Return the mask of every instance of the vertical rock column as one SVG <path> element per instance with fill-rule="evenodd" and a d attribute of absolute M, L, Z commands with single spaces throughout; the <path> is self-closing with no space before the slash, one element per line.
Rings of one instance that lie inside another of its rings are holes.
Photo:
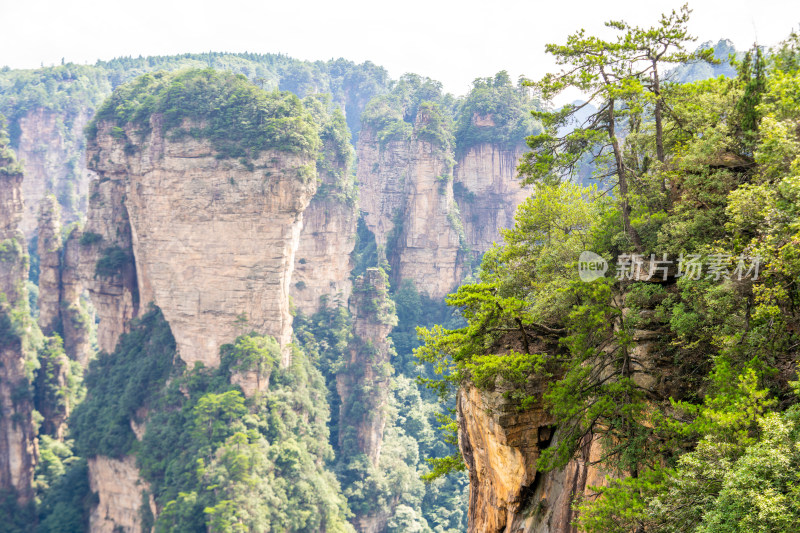
<path fill-rule="evenodd" d="M 417 132 L 424 127 L 428 118 L 419 112 L 411 139 L 380 142 L 370 127 L 362 129 L 358 145 L 359 160 L 357 176 L 359 181 L 361 209 L 364 213 L 367 226 L 375 235 L 378 245 L 384 247 L 391 266 L 392 281 L 398 283 L 405 279 L 413 279 L 419 290 L 434 298 L 441 298 L 452 290 L 464 276 L 463 261 L 466 244 L 461 218 L 453 194 L 452 167 L 449 148 L 438 147 L 417 137 Z"/>
<path fill-rule="evenodd" d="M 530 187 L 521 188 L 521 181 L 517 176 L 517 166 L 525 148 L 521 145 L 513 149 L 503 148 L 493 144 L 483 143 L 470 148 L 458 159 L 454 173 L 454 177 L 456 196 L 463 218 L 465 234 L 470 247 L 476 254 L 482 254 L 489 250 L 493 244 L 501 240 L 500 229 L 513 227 L 516 209 L 532 191 Z"/>
<path fill-rule="evenodd" d="M 39 289 L 39 327 L 46 336 L 58 332 L 63 340 L 65 352 L 70 359 L 78 361 L 85 367 L 90 356 L 90 324 L 91 318 L 81 302 L 81 285 L 78 279 L 76 270 L 79 232 L 72 230 L 65 246 L 62 239 L 61 212 L 60 206 L 53 195 L 48 195 L 41 202 L 38 224 L 38 251 L 40 262 Z"/>
<path fill-rule="evenodd" d="M 161 309 L 175 337 L 180 357 L 191 367 L 198 361 L 209 367 L 218 366 L 220 345 L 234 341 L 245 319 L 247 329 L 274 336 L 284 348 L 291 342 L 290 287 L 304 211 L 316 189 L 313 156 L 266 150 L 246 165 L 236 160 L 217 158 L 211 142 L 188 137 L 177 140 L 166 137 L 157 114 L 152 117 L 147 136 L 129 129 L 126 138 L 137 140 L 133 151 L 126 140 L 112 134 L 112 123 L 100 123 L 96 139 L 89 146 L 90 167 L 100 176 L 93 184 L 87 227 L 81 242 L 81 270 L 100 319 L 98 340 L 102 349 L 112 350 L 130 319 L 152 302 Z"/>
<path fill-rule="evenodd" d="M 86 110 L 82 110 L 74 116 L 66 112 L 59 112 L 41 108 L 32 108 L 19 119 L 19 135 L 17 154 L 20 160 L 25 161 L 26 173 L 22 191 L 26 201 L 26 205 L 20 227 L 29 239 L 36 233 L 37 212 L 40 201 L 50 194 L 56 194 L 63 207 L 60 214 L 64 220 L 70 222 L 76 220 L 80 212 L 85 210 L 88 185 L 91 175 L 85 164 L 83 141 L 83 131 L 90 116 Z"/>
<path fill-rule="evenodd" d="M 60 267 L 62 250 L 61 227 L 61 211 L 55 196 L 49 195 L 41 201 L 38 223 L 38 241 L 37 246 L 40 263 L 39 288 L 39 327 L 45 335 L 49 335 L 60 330 L 60 312 L 61 276 Z"/>
<path fill-rule="evenodd" d="M 355 281 L 350 302 L 350 311 L 354 318 L 354 338 L 349 349 L 350 356 L 344 368 L 337 376 L 337 391 L 341 399 L 339 426 L 339 449 L 347 454 L 364 453 L 377 465 L 381 447 L 385 422 L 384 410 L 389 392 L 389 362 L 394 350 L 388 335 L 397 322 L 393 301 L 388 296 L 388 278 L 381 269 L 371 268 Z"/>
<path fill-rule="evenodd" d="M 16 165 L 13 153 L 7 148 L 4 132 L 0 129 L 0 490 L 9 490 L 14 492 L 20 505 L 29 502 L 33 496 L 32 484 L 35 459 L 35 434 L 31 418 L 33 408 L 30 393 L 30 369 L 26 369 L 27 358 L 36 358 L 29 338 L 35 326 L 30 321 L 25 284 L 28 276 L 28 257 L 25 251 L 25 238 L 19 227 L 23 211 L 23 205 L 21 188 L 23 180 L 22 170 Z"/>

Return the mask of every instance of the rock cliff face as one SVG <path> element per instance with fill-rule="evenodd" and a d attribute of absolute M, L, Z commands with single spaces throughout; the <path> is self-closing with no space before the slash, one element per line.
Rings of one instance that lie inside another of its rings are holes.
<path fill-rule="evenodd" d="M 525 148 L 521 145 L 513 149 L 506 149 L 490 144 L 479 144 L 472 147 L 457 160 L 454 175 L 456 197 L 462 216 L 466 238 L 471 249 L 479 254 L 485 253 L 494 243 L 501 240 L 500 229 L 513 227 L 515 211 L 519 205 L 531 192 L 529 187 L 523 188 L 517 176 L 516 168 Z"/>
<path fill-rule="evenodd" d="M 509 388 L 500 382 L 493 390 L 480 390 L 470 385 L 461 388 L 458 395 L 457 410 L 459 426 L 459 445 L 470 476 L 469 532 L 540 533 L 579 533 L 572 523 L 577 517 L 573 504 L 576 500 L 592 494 L 588 487 L 604 485 L 606 477 L 613 474 L 595 466 L 603 456 L 598 438 L 585 437 L 576 454 L 564 469 L 538 472 L 536 462 L 542 450 L 558 443 L 560 434 L 557 425 L 540 401 L 530 408 L 523 410 L 505 394 Z M 633 379 L 638 385 L 652 394 L 664 398 L 676 396 L 675 383 L 664 369 L 669 367 L 670 361 L 658 358 L 657 343 L 661 333 L 656 330 L 636 329 L 633 336 L 633 348 L 630 353 Z M 529 382 L 525 391 L 526 395 L 541 398 L 546 388 L 545 382 Z M 554 345 L 537 346 L 536 351 L 553 351 Z M 639 310 L 643 317 L 652 316 L 653 310 Z"/>
<path fill-rule="evenodd" d="M 578 533 L 571 523 L 576 517 L 572 508 L 573 499 L 584 494 L 588 485 L 597 486 L 603 483 L 604 473 L 588 463 L 599 458 L 599 444 L 589 441 L 584 443 L 578 458 L 572 460 L 562 471 L 538 472 L 535 465 L 541 451 L 558 438 L 552 419 L 542 408 L 534 408 L 521 412 L 503 396 L 502 387 L 490 392 L 470 387 L 460 391 L 458 400 L 459 444 L 470 475 L 469 531 L 477 533 Z"/>
<path fill-rule="evenodd" d="M 389 363 L 394 350 L 389 334 L 397 321 L 393 303 L 388 294 L 388 278 L 382 270 L 371 268 L 355 281 L 350 302 L 350 311 L 354 319 L 354 338 L 349 347 L 349 357 L 344 367 L 336 376 L 336 386 L 340 399 L 338 446 L 344 462 L 356 455 L 363 454 L 377 467 L 379 461 L 386 419 L 384 413 L 388 399 L 390 378 Z M 360 533 L 378 533 L 385 530 L 392 509 L 383 509 L 370 513 L 357 513 L 351 521 Z"/>
<path fill-rule="evenodd" d="M 378 245 L 384 247 L 391 266 L 392 279 L 396 282 L 406 279 L 414 280 L 418 289 L 434 298 L 439 298 L 449 293 L 464 276 L 463 262 L 466 246 L 457 205 L 453 197 L 452 168 L 448 152 L 420 139 L 414 133 L 409 140 L 394 140 L 382 144 L 368 125 L 362 129 L 358 144 L 359 162 L 357 176 L 360 189 L 361 209 L 365 214 L 366 224 L 374 234 Z M 415 125 L 415 132 L 425 125 L 426 117 L 420 112 Z"/>
<path fill-rule="evenodd" d="M 39 315 L 38 322 L 41 330 L 47 335 L 59 330 L 60 322 L 60 290 L 62 242 L 61 235 L 61 211 L 55 196 L 49 195 L 42 199 L 38 220 L 38 239 L 37 244 L 40 263 L 39 288 Z"/>
<path fill-rule="evenodd" d="M 83 131 L 90 117 L 88 111 L 83 111 L 74 117 L 65 117 L 63 113 L 59 113 L 42 108 L 34 108 L 19 119 L 20 134 L 17 149 L 17 156 L 25 163 L 26 175 L 22 192 L 26 199 L 21 228 L 28 238 L 32 237 L 36 229 L 38 209 L 41 200 L 49 194 L 55 194 L 63 207 L 62 214 L 65 221 L 75 221 L 79 212 L 85 211 L 88 187 L 91 176 L 85 165 Z"/>
<path fill-rule="evenodd" d="M 126 331 L 127 323 L 138 314 L 139 296 L 128 213 L 123 201 L 126 186 L 121 180 L 93 180 L 90 186 L 90 202 L 86 226 L 80 240 L 72 240 L 67 243 L 67 256 L 77 263 L 76 271 L 80 285 L 88 290 L 98 318 L 97 342 L 100 350 L 110 353 L 114 350 L 119 336 Z"/>
<path fill-rule="evenodd" d="M 35 459 L 35 433 L 31 418 L 33 406 L 29 394 L 31 377 L 26 370 L 26 359 L 32 349 L 29 340 L 33 326 L 27 317 L 28 311 L 26 283 L 28 272 L 28 257 L 25 251 L 25 239 L 19 227 L 23 212 L 22 188 L 23 178 L 22 172 L 16 165 L 12 153 L 6 147 L 0 130 L 0 490 L 11 490 L 19 503 L 27 503 L 33 496 L 32 484 Z"/>
<path fill-rule="evenodd" d="M 274 336 L 285 347 L 291 340 L 289 290 L 303 213 L 316 190 L 312 161 L 310 157 L 275 151 L 265 151 L 249 166 L 235 160 L 216 158 L 210 142 L 188 138 L 174 140 L 165 138 L 158 114 L 151 118 L 150 131 L 132 150 L 125 140 L 111 134 L 112 124 L 101 123 L 96 140 L 88 147 L 89 167 L 100 176 L 93 184 L 88 220 L 82 243 L 81 269 L 101 321 L 98 340 L 102 349 L 111 350 L 130 319 L 137 315 L 139 308 L 153 302 L 162 310 L 173 331 L 181 358 L 191 367 L 197 361 L 213 367 L 219 363 L 219 346 L 234 340 L 244 321 L 247 329 Z M 130 129 L 126 137 L 136 139 L 139 135 Z"/>
<path fill-rule="evenodd" d="M 320 298 L 326 297 L 331 303 L 338 299 L 343 303 L 347 303 L 352 287 L 350 273 L 353 267 L 351 254 L 355 245 L 356 224 L 358 217 L 353 191 L 347 189 L 352 186 L 352 168 L 348 158 L 338 154 L 326 142 L 323 161 L 317 164 L 320 186 L 303 215 L 303 226 L 296 255 L 291 290 L 291 294 L 295 307 L 306 315 L 315 313 L 320 307 Z"/>
<path fill-rule="evenodd" d="M 121 460 L 101 456 L 88 459 L 90 487 L 92 491 L 98 494 L 99 502 L 90 515 L 89 528 L 92 533 L 142 532 L 141 512 L 143 505 L 148 505 L 154 516 L 157 510 L 152 495 L 145 499 L 142 494 L 150 494 L 150 485 L 140 478 L 134 457 L 128 456 Z"/>

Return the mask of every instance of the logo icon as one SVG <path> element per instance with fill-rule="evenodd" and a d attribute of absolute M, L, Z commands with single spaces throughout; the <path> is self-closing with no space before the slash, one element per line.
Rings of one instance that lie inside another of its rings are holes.
<path fill-rule="evenodd" d="M 602 256 L 590 251 L 584 251 L 579 255 L 578 267 L 580 279 L 585 282 L 591 282 L 604 276 L 604 275 L 608 269 L 608 263 Z"/>

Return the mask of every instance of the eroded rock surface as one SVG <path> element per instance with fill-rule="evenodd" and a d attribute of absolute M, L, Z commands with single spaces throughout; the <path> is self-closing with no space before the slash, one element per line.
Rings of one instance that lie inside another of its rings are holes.
<path fill-rule="evenodd" d="M 93 185 L 86 234 L 101 236 L 96 242 L 84 238 L 87 248 L 81 267 L 101 321 L 99 339 L 102 349 L 112 349 L 128 321 L 151 301 L 160 308 L 172 328 L 181 358 L 191 367 L 197 361 L 213 367 L 219 363 L 219 346 L 234 340 L 245 324 L 247 329 L 274 336 L 285 347 L 291 340 L 289 290 L 303 213 L 316 189 L 312 161 L 308 156 L 266 150 L 247 166 L 236 160 L 217 158 L 209 142 L 185 137 L 178 142 L 164 137 L 158 115 L 152 117 L 150 132 L 131 150 L 124 141 L 111 135 L 111 124 L 101 124 L 96 142 L 89 146 L 90 166 L 100 177 Z M 108 275 L 96 266 L 112 252 L 119 256 L 119 268 Z M 135 139 L 139 135 L 130 130 L 127 137 Z"/>
<path fill-rule="evenodd" d="M 357 176 L 360 189 L 360 209 L 364 212 L 367 225 L 374 234 L 378 245 L 384 248 L 392 267 L 391 274 L 394 280 L 413 279 L 419 290 L 435 298 L 440 298 L 449 293 L 463 277 L 466 246 L 457 205 L 453 196 L 452 165 L 448 151 L 412 136 L 407 140 L 392 140 L 382 144 L 370 127 L 364 127 L 360 135 L 358 148 L 359 160 Z M 415 131 L 424 126 L 426 118 L 421 112 L 416 119 Z"/>
<path fill-rule="evenodd" d="M 583 495 L 587 487 L 601 485 L 605 474 L 588 463 L 599 458 L 599 443 L 590 441 L 585 442 L 577 457 L 561 470 L 537 472 L 536 462 L 542 450 L 555 442 L 558 436 L 554 430 L 552 417 L 539 406 L 519 412 L 517 405 L 504 398 L 502 387 L 490 392 L 470 387 L 460 390 L 458 400 L 459 444 L 470 475 L 469 525 L 468 531 L 478 533 L 571 533 L 577 531 L 571 524 L 575 517 L 572 505 L 575 498 Z M 530 390 L 534 394 L 542 391 Z"/>
<path fill-rule="evenodd" d="M 530 187 L 523 188 L 516 169 L 520 159 L 525 150 L 523 146 L 519 146 L 514 149 L 507 149 L 491 144 L 479 144 L 472 147 L 457 160 L 454 175 L 454 188 L 464 224 L 465 235 L 471 249 L 478 254 L 483 254 L 496 242 L 501 242 L 500 229 L 513 227 L 516 209 L 532 192 Z"/>
<path fill-rule="evenodd" d="M 26 199 L 26 205 L 20 227 L 28 238 L 32 237 L 36 231 L 39 204 L 49 194 L 55 194 L 62 205 L 63 220 L 70 222 L 76 220 L 79 213 L 85 211 L 88 187 L 92 175 L 85 165 L 83 131 L 90 117 L 89 109 L 82 111 L 73 117 L 54 111 L 43 108 L 33 108 L 19 119 L 19 139 L 17 145 L 17 156 L 25 165 L 26 178 L 23 184 L 22 193 Z"/>
<path fill-rule="evenodd" d="M 157 510 L 152 495 L 143 498 L 143 494 L 150 494 L 149 484 L 140 478 L 134 456 L 127 456 L 120 460 L 102 456 L 88 459 L 90 489 L 98 495 L 99 501 L 96 507 L 92 510 L 89 521 L 89 528 L 92 533 L 116 533 L 120 531 L 132 533 L 142 531 L 141 512 L 143 505 L 148 505 L 154 516 Z"/>
<path fill-rule="evenodd" d="M 9 490 L 16 494 L 17 502 L 23 504 L 31 500 L 33 493 L 32 485 L 36 452 L 35 430 L 32 421 L 33 406 L 29 395 L 31 375 L 27 359 L 35 356 L 35 348 L 31 347 L 29 338 L 35 325 L 29 323 L 26 282 L 28 274 L 28 257 L 25 251 L 25 238 L 19 227 L 23 213 L 23 200 L 22 193 L 23 175 L 21 169 L 16 166 L 13 155 L 0 137 L 0 490 Z"/>

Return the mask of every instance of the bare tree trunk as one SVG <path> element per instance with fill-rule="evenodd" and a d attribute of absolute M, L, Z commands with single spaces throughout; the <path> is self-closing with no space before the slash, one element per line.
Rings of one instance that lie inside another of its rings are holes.
<path fill-rule="evenodd" d="M 663 130 L 662 113 L 663 105 L 661 96 L 659 75 L 657 65 L 657 61 L 653 59 L 653 91 L 655 98 L 655 110 L 656 146 L 657 158 L 659 162 L 664 163 L 665 161 L 665 155 L 663 139 Z"/>
<path fill-rule="evenodd" d="M 612 98 L 609 102 L 609 110 L 608 131 L 614 152 L 617 170 L 619 190 L 622 207 L 622 211 L 623 227 L 625 232 L 630 238 L 638 252 L 642 252 L 643 248 L 640 236 L 632 226 L 630 222 L 630 208 L 628 200 L 628 187 L 622 152 L 615 128 L 615 115 L 614 108 L 615 102 Z"/>

